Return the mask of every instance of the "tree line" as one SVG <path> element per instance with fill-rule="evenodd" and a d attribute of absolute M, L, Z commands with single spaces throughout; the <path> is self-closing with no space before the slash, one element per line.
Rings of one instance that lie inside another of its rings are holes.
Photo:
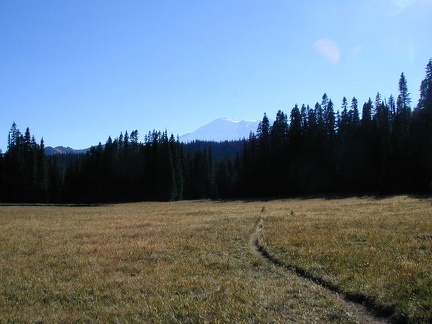
<path fill-rule="evenodd" d="M 432 181 L 432 60 L 428 60 L 426 75 L 420 86 L 420 100 L 413 109 L 405 75 L 400 76 L 398 97 L 383 98 L 379 92 L 360 107 L 355 97 L 350 100 L 343 98 L 338 108 L 326 94 L 312 107 L 295 105 L 289 115 L 279 110 L 272 124 L 265 113 L 257 131 L 244 140 L 218 143 L 196 141 L 185 145 L 168 132 L 152 131 L 145 135 L 143 141 L 139 143 L 137 130 L 123 133 L 113 140 L 110 136 L 105 144 L 92 147 L 85 155 L 72 154 L 45 156 L 43 138 L 38 144 L 28 128 L 23 135 L 14 122 L 9 132 L 7 152 L 0 155 L 0 202 L 95 203 L 152 200 L 170 201 L 183 199 L 271 197 L 334 193 L 358 194 L 365 193 L 392 194 L 396 193 L 425 192 L 431 189 Z"/>

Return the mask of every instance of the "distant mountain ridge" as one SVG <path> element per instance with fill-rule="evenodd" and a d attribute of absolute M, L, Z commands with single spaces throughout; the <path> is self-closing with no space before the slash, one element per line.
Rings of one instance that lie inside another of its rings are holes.
<path fill-rule="evenodd" d="M 46 155 L 65 154 L 85 154 L 89 149 L 90 148 L 84 149 L 78 149 L 78 150 L 68 147 L 60 146 L 54 147 L 49 146 L 45 147 L 45 153 Z"/>
<path fill-rule="evenodd" d="M 179 137 L 181 143 L 190 143 L 194 141 L 211 141 L 215 142 L 234 141 L 240 140 L 246 138 L 248 138 L 251 132 L 256 133 L 260 121 L 250 120 L 238 120 L 230 118 L 220 118 L 200 127 L 194 131 L 183 135 Z M 58 146 L 54 147 L 48 146 L 45 149 L 45 155 L 68 154 L 84 154 L 90 150 L 90 148 L 82 149 L 74 149 L 70 147 Z"/>
<path fill-rule="evenodd" d="M 237 140 L 245 138 L 248 138 L 251 132 L 255 133 L 258 127 L 259 121 L 251 120 L 238 120 L 230 118 L 219 118 L 205 125 L 190 133 L 185 134 L 179 137 L 180 141 L 184 143 L 192 142 L 196 140 L 207 141 L 214 141 L 218 142 L 225 141 Z"/>

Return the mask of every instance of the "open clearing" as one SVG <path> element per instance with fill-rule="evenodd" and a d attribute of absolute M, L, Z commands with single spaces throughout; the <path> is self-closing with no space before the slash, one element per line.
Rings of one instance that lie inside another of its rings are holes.
<path fill-rule="evenodd" d="M 262 224 L 258 242 L 286 268 L 300 269 L 345 294 L 362 298 L 379 310 L 391 310 L 397 320 L 428 323 L 432 317 L 432 201 L 401 196 L 377 200 L 372 198 L 324 199 L 296 199 L 259 202 L 228 202 L 188 201 L 168 203 L 140 203 L 93 207 L 21 206 L 0 206 L 0 281 L 0 322 L 34 323 L 117 322 L 189 323 L 204 322 L 237 322 L 355 323 L 363 320 L 329 290 L 289 271 L 275 266 L 252 249 L 249 241 L 261 220 Z"/>

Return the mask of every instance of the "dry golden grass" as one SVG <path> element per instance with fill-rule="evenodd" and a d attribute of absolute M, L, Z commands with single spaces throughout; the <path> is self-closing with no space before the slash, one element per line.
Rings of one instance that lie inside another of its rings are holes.
<path fill-rule="evenodd" d="M 30 207 L 0 206 L 0 322 L 32 323 L 123 322 L 179 323 L 220 322 L 251 323 L 255 322 L 338 323 L 355 323 L 356 319 L 326 290 L 292 274 L 274 267 L 252 250 L 248 242 L 261 216 L 264 215 L 263 243 L 284 262 L 302 266 L 349 291 L 373 296 L 380 304 L 393 306 L 411 318 L 422 318 L 431 308 L 431 207 L 429 202 L 402 197 L 389 199 L 297 200 L 262 202 L 205 202 L 143 203 L 93 207 Z M 404 301 L 399 308 L 397 300 Z"/>
<path fill-rule="evenodd" d="M 67 323 L 86 322 L 99 323 L 114 322 L 189 323 L 206 322 L 210 323 L 225 322 L 245 323 L 262 322 L 280 322 L 317 323 L 328 322 L 347 323 L 356 321 L 327 291 L 291 274 L 281 272 L 254 253 L 249 244 L 250 235 L 254 230 L 261 213 L 262 203 L 224 203 L 200 201 L 198 202 L 146 203 L 93 207 L 22 207 L 6 206 L 0 207 L 0 281 L 0 322 L 32 323 L 37 322 L 49 323 L 58 322 Z"/>
<path fill-rule="evenodd" d="M 349 294 L 366 297 L 381 308 L 394 309 L 396 319 L 417 323 L 421 322 L 428 323 L 432 320 L 432 207 L 431 200 L 415 199 L 403 196 L 378 200 L 371 198 L 356 198 L 333 200 L 318 199 L 281 201 L 268 204 L 267 215 L 265 219 L 262 243 L 274 256 L 288 265 L 297 267 L 307 271 L 313 276 L 322 279 Z"/>

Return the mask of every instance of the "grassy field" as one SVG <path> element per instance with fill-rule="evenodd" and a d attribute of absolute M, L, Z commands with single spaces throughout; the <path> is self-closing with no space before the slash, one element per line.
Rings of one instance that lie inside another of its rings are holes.
<path fill-rule="evenodd" d="M 264 224 L 265 231 L 261 243 L 276 259 L 280 260 L 286 265 L 305 271 L 310 276 L 319 279 L 343 292 L 367 300 L 382 310 L 393 310 L 395 319 L 416 323 L 432 323 L 432 207 L 431 200 L 412 199 L 407 197 L 394 197 L 385 199 L 354 199 L 324 200 L 320 199 L 302 200 L 293 200 L 270 205 Z"/>
<path fill-rule="evenodd" d="M 82 322 L 103 323 L 108 322 L 199 323 L 237 322 L 356 323 L 357 319 L 327 290 L 299 277 L 292 273 L 273 266 L 254 251 L 249 241 L 259 221 L 263 218 L 262 244 L 287 265 L 295 264 L 339 286 L 345 291 L 372 297 L 378 304 L 394 308 L 397 316 L 418 321 L 430 319 L 432 303 L 431 255 L 432 251 L 432 207 L 430 201 L 401 197 L 380 200 L 354 198 L 338 200 L 313 199 L 260 202 L 214 202 L 204 201 L 161 203 L 141 203 L 94 207 L 0 206 L 0 322 L 23 323 Z"/>

